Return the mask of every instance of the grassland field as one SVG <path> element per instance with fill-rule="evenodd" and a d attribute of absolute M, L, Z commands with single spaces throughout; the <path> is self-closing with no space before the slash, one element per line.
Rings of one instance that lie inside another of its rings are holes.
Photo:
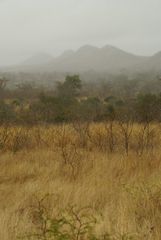
<path fill-rule="evenodd" d="M 86 213 L 97 218 L 97 223 L 94 227 L 95 239 L 128 240 L 132 239 L 141 240 L 161 240 L 161 125 L 158 123 L 147 124 L 125 123 L 121 124 L 115 122 L 111 123 L 80 123 L 56 125 L 47 125 L 30 127 L 5 125 L 0 127 L 0 240 L 17 240 L 21 235 L 23 239 L 48 239 L 44 234 L 36 238 L 26 235 L 32 232 L 36 233 L 41 232 L 42 222 L 41 215 L 34 215 L 38 206 L 40 206 L 53 218 L 63 210 L 69 209 L 72 206 L 78 210 L 89 207 L 89 212 L 85 210 Z M 74 236 L 70 239 L 77 240 L 87 239 L 87 235 Z"/>

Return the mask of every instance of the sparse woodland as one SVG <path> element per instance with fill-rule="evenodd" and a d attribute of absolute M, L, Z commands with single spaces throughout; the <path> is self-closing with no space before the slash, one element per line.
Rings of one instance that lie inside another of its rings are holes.
<path fill-rule="evenodd" d="M 161 240 L 161 110 L 161 94 L 152 92 L 136 93 L 129 96 L 125 94 L 121 99 L 121 92 L 111 95 L 110 89 L 106 96 L 97 94 L 92 96 L 84 93 L 89 93 L 77 75 L 67 77 L 64 81 L 57 84 L 55 90 L 45 92 L 31 89 L 25 85 L 18 90 L 9 91 L 2 86 L 1 90 L 0 121 L 0 239 L 7 240 L 25 239 L 38 240 L 142 240 Z"/>

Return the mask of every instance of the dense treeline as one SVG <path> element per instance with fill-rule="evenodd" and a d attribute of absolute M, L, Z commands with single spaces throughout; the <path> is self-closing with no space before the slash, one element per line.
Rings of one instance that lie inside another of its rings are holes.
<path fill-rule="evenodd" d="M 95 93 L 91 94 L 92 90 L 89 89 L 90 84 L 84 84 L 81 80 L 79 75 L 67 75 L 64 81 L 58 81 L 53 91 L 53 89 L 46 91 L 40 88 L 35 87 L 29 83 L 20 84 L 16 90 L 5 90 L 5 79 L 1 79 L 0 96 L 1 96 L 0 109 L 0 119 L 1 123 L 11 122 L 14 123 L 26 124 L 47 123 L 54 123 L 78 121 L 121 121 L 126 122 L 131 121 L 144 122 L 148 123 L 152 121 L 161 121 L 161 94 L 158 93 L 144 92 L 139 93 L 135 90 L 137 82 L 125 81 L 122 78 L 122 85 L 117 85 L 117 81 L 113 87 L 111 87 L 109 82 L 105 85 L 101 95 L 100 88 L 95 87 Z M 158 88 L 160 87 L 160 83 L 158 80 Z"/>

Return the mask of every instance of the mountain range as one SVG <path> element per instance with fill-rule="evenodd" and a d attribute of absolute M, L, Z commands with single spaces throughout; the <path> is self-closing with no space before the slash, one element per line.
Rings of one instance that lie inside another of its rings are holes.
<path fill-rule="evenodd" d="M 161 72 L 161 51 L 151 56 L 141 56 L 132 54 L 113 46 L 107 45 L 101 48 L 96 47 L 89 45 L 85 45 L 80 48 L 76 51 L 70 50 L 65 52 L 60 56 L 55 58 L 48 54 L 38 54 L 33 56 L 17 66 L 8 67 L 3 70 L 8 71 L 29 71 L 50 72 L 54 71 L 63 72 L 82 72 L 91 71 L 112 73 L 129 72 L 139 72 L 152 71 Z"/>

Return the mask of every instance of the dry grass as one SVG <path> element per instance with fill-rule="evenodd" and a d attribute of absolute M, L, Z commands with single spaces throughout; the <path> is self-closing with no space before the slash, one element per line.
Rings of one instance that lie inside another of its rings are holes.
<path fill-rule="evenodd" d="M 119 239 L 161 240 L 161 153 L 160 127 L 158 123 L 151 126 L 141 140 L 143 126 L 135 124 L 129 140 L 130 149 L 127 156 L 123 143 L 124 139 L 118 124 L 115 124 L 113 132 L 114 138 L 114 148 L 112 153 L 108 147 L 109 145 L 108 125 L 103 124 L 93 124 L 85 128 L 81 135 L 70 125 L 26 128 L 24 127 L 2 127 L 0 137 L 1 146 L 0 165 L 0 239 L 5 240 L 15 240 L 18 235 L 29 231 L 34 227 L 29 214 L 29 206 L 36 204 L 37 200 L 42 199 L 47 193 L 49 196 L 44 204 L 51 209 L 51 214 L 55 214 L 60 210 L 65 208 L 70 205 L 77 205 L 78 207 L 91 206 L 93 212 L 99 219 L 99 223 L 96 227 L 96 234 L 107 232 Z M 82 137 L 87 140 L 82 146 Z M 140 150 L 144 141 L 144 148 Z"/>

